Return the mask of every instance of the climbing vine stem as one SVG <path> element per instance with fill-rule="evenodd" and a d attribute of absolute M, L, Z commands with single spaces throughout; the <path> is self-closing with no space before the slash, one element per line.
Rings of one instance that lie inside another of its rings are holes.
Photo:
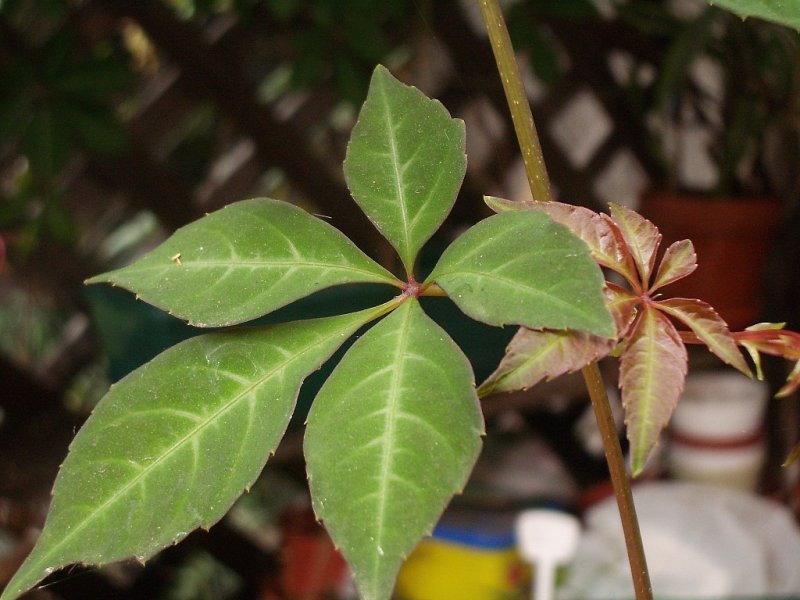
<path fill-rule="evenodd" d="M 549 179 L 529 103 L 524 88 L 504 18 L 498 0 L 478 0 L 506 97 L 519 143 L 532 196 L 535 200 L 552 201 Z M 604 383 L 597 362 L 583 368 L 583 375 L 601 434 L 606 458 L 623 528 L 635 593 L 636 600 L 652 600 L 652 591 L 629 479 Z"/>

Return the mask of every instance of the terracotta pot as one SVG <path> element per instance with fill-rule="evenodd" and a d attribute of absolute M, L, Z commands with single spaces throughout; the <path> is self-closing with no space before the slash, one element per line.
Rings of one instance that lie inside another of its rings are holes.
<path fill-rule="evenodd" d="M 758 321 L 761 316 L 763 299 L 761 293 L 764 265 L 781 217 L 782 208 L 778 201 L 770 198 L 748 197 L 725 199 L 663 191 L 649 193 L 643 200 L 642 214 L 658 226 L 663 235 L 662 252 L 673 241 L 689 238 L 693 243 L 698 257 L 698 269 L 690 276 L 665 288 L 664 293 L 671 297 L 698 298 L 712 305 L 733 330 L 739 330 Z"/>

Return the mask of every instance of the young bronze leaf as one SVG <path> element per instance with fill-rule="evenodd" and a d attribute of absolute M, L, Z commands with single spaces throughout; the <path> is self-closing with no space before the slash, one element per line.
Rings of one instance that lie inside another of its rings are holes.
<path fill-rule="evenodd" d="M 675 328 L 666 316 L 652 306 L 645 305 L 623 350 L 620 371 L 620 384 L 630 449 L 633 475 L 637 475 L 641 472 L 658 440 L 660 433 L 667 424 L 682 392 L 687 370 L 687 357 L 686 350 Z"/>
<path fill-rule="evenodd" d="M 611 283 L 607 283 L 604 292 L 606 299 L 606 306 L 613 317 L 616 325 L 617 335 L 618 339 L 625 337 L 635 318 L 636 314 L 636 310 L 641 301 L 640 297 L 621 287 Z"/>
<path fill-rule="evenodd" d="M 534 210 L 548 214 L 555 221 L 565 226 L 588 245 L 593 257 L 599 264 L 625 276 L 630 281 L 637 279 L 634 265 L 624 241 L 613 229 L 613 223 L 587 208 L 556 202 L 525 201 L 517 202 L 487 196 L 483 198 L 488 206 L 496 212 Z"/>
<path fill-rule="evenodd" d="M 789 467 L 799 459 L 800 459 L 800 443 L 798 443 L 792 450 L 782 464 L 783 467 Z"/>
<path fill-rule="evenodd" d="M 616 203 L 609 203 L 611 217 L 621 232 L 632 254 L 644 288 L 648 287 L 655 262 L 657 252 L 662 237 L 655 225 L 634 211 Z"/>
<path fill-rule="evenodd" d="M 657 302 L 659 308 L 691 329 L 708 348 L 713 353 L 726 363 L 732 366 L 747 376 L 752 378 L 752 373 L 737 345 L 726 324 L 711 306 L 704 302 L 694 299 L 673 298 Z"/>
<path fill-rule="evenodd" d="M 399 83 L 383 66 L 378 66 L 374 71 L 367 98 L 351 136 L 344 165 L 346 180 L 356 202 L 399 253 L 406 270 L 410 275 L 419 249 L 439 227 L 453 206 L 466 169 L 464 122 L 451 117 L 440 102 L 428 98 L 416 88 Z"/>
<path fill-rule="evenodd" d="M 576 371 L 608 354 L 613 348 L 617 341 L 575 331 L 537 331 L 521 327 L 510 342 L 505 354 L 498 367 L 478 389 L 478 394 L 482 397 L 495 393 L 527 389 L 543 380 L 550 380 L 564 374 Z"/>
<path fill-rule="evenodd" d="M 286 430 L 302 380 L 318 368 L 350 335 L 379 312 L 381 307 L 353 314 L 255 329 L 208 334 L 185 341 L 161 354 L 113 386 L 75 438 L 55 484 L 49 515 L 36 547 L 4 591 L 1 600 L 12 600 L 56 569 L 75 562 L 99 564 L 134 556 L 143 561 L 163 548 L 184 538 L 193 529 L 212 526 L 254 481 Z"/>
<path fill-rule="evenodd" d="M 389 600 L 400 565 L 424 534 L 429 534 L 451 496 L 462 489 L 478 455 L 483 424 L 469 362 L 448 335 L 423 312 L 417 300 L 411 299 L 371 329 L 353 345 L 321 389 L 309 415 L 304 445 L 314 508 L 350 565 L 363 600 Z"/>
<path fill-rule="evenodd" d="M 760 352 L 781 357 L 788 360 L 797 361 L 785 384 L 777 393 L 775 397 L 785 397 L 800 388 L 800 333 L 783 329 L 784 323 L 760 323 L 748 327 L 745 331 L 737 332 L 732 334 L 737 343 L 745 347 L 755 363 L 759 380 L 762 378 L 760 359 Z"/>
<path fill-rule="evenodd" d="M 791 359 L 791 353 L 786 352 L 791 346 L 791 342 L 787 345 L 781 338 L 782 329 L 786 326 L 786 323 L 757 323 L 737 333 L 732 334 L 737 343 L 747 351 L 756 368 L 756 377 L 759 381 L 764 379 L 764 374 L 761 369 L 761 351 Z M 799 354 L 793 358 L 800 358 Z"/>
<path fill-rule="evenodd" d="M 798 361 L 787 378 L 786 382 L 776 394 L 776 397 L 781 398 L 787 397 L 799 389 L 800 389 L 800 361 Z"/>
<path fill-rule="evenodd" d="M 426 282 L 436 282 L 465 313 L 475 319 L 492 325 L 517 324 L 533 329 L 576 329 L 609 338 L 615 337 L 615 325 L 604 304 L 602 273 L 589 254 L 586 244 L 548 216 L 535 210 L 515 213 L 502 213 L 483 220 L 464 233 L 446 249 Z"/>
<path fill-rule="evenodd" d="M 180 229 L 154 250 L 129 266 L 90 278 L 87 283 L 107 282 L 129 289 L 142 299 L 200 327 L 231 325 L 251 320 L 326 287 L 357 282 L 400 284 L 393 276 L 369 258 L 338 230 L 291 204 L 271 199 L 254 199 L 231 204 Z"/>
<path fill-rule="evenodd" d="M 666 250 L 661 262 L 655 279 L 650 289 L 654 291 L 689 275 L 697 268 L 697 257 L 691 240 L 682 240 L 673 243 Z"/>

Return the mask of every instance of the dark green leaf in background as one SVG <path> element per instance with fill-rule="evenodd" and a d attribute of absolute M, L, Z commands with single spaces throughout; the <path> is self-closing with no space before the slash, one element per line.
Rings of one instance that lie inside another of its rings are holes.
<path fill-rule="evenodd" d="M 240 323 L 266 314 L 293 301 L 330 286 L 358 282 L 399 284 L 393 276 L 364 254 L 335 228 L 295 206 L 278 200 L 254 199 L 232 204 L 178 230 L 160 246 L 130 266 L 91 278 L 88 283 L 109 282 L 133 291 L 144 300 L 198 326 L 219 326 Z"/>
<path fill-rule="evenodd" d="M 70 152 L 70 142 L 67 129 L 60 125 L 56 116 L 57 110 L 48 105 L 41 105 L 32 116 L 22 138 L 23 148 L 32 168 L 41 177 L 45 179 L 54 177 L 66 163 Z"/>
<path fill-rule="evenodd" d="M 469 362 L 448 335 L 423 312 L 417 300 L 409 300 L 360 338 L 343 358 L 321 390 L 309 414 L 305 450 L 314 509 L 351 566 L 362 598 L 366 600 L 389 600 L 398 568 L 422 536 L 430 532 L 451 496 L 462 489 L 478 455 L 483 424 Z"/>

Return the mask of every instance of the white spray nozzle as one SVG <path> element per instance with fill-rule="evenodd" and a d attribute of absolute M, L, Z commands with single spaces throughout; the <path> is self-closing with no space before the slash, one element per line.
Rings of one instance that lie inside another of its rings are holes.
<path fill-rule="evenodd" d="M 534 600 L 549 600 L 553 597 L 555 580 L 555 571 L 558 565 L 568 562 L 574 556 L 580 535 L 580 524 L 577 518 L 569 514 L 553 510 L 537 510 L 527 510 L 520 514 L 516 521 L 515 529 L 519 551 L 525 561 L 534 565 Z"/>

